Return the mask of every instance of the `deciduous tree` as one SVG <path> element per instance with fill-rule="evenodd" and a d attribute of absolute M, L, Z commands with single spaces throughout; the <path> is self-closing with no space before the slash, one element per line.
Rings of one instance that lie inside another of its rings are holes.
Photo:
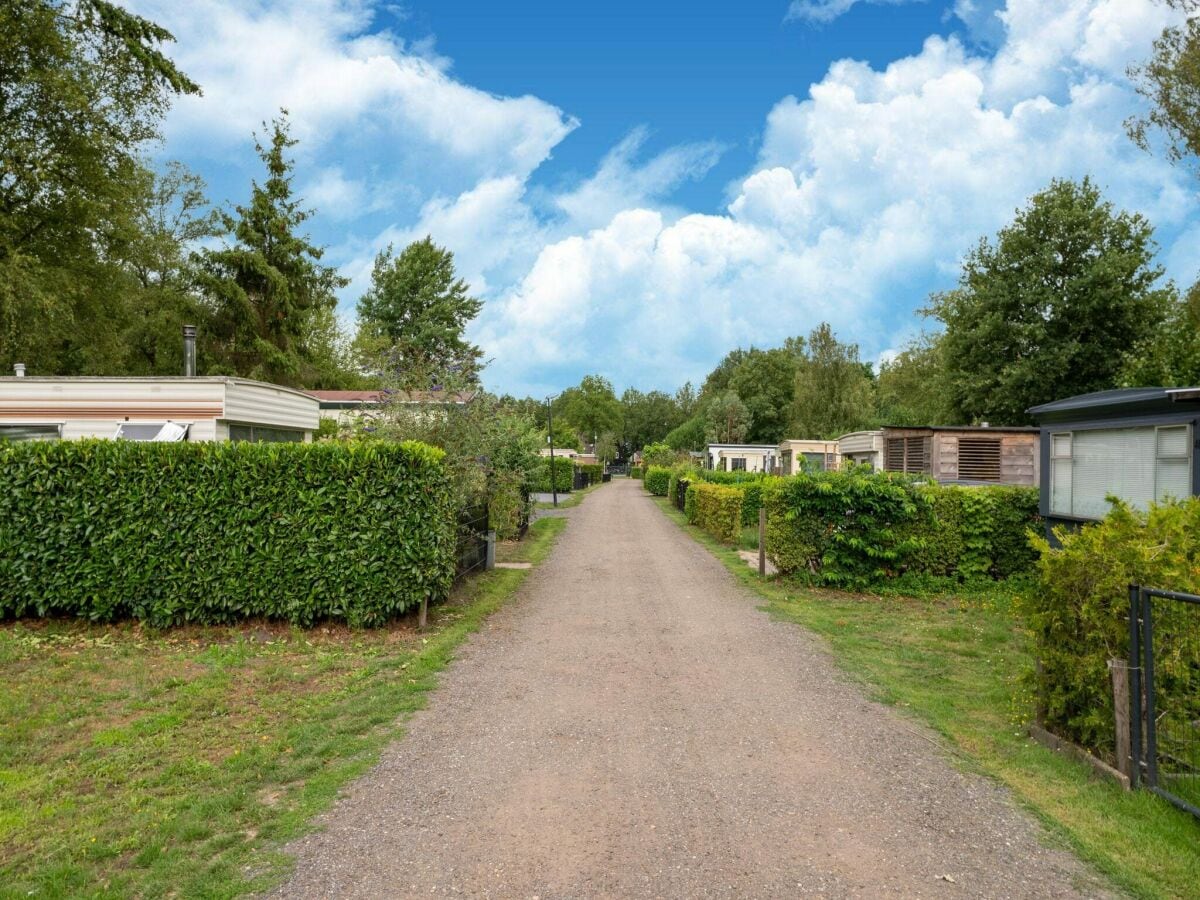
<path fill-rule="evenodd" d="M 929 311 L 946 326 L 941 345 L 949 402 L 960 421 L 1010 425 L 1027 423 L 1027 408 L 1054 399 L 1115 387 L 1126 351 L 1145 340 L 1162 320 L 1170 300 L 1170 289 L 1157 285 L 1164 270 L 1154 262 L 1155 246 L 1150 225 L 1141 215 L 1116 211 L 1089 179 L 1080 183 L 1058 180 L 1035 196 L 993 243 L 985 239 L 967 256 L 957 289 L 933 296 Z"/>
<path fill-rule="evenodd" d="M 873 413 L 873 388 L 868 368 L 859 360 L 858 345 L 838 341 L 829 325 L 824 322 L 809 335 L 807 353 L 797 367 L 789 437 L 800 439 L 832 439 L 870 424 Z"/>

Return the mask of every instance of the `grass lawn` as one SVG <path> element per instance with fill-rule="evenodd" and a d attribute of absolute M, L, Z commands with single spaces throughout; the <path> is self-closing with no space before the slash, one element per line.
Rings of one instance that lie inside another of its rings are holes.
<path fill-rule="evenodd" d="M 784 579 L 761 580 L 735 553 L 692 526 L 663 500 L 665 513 L 713 551 L 739 579 L 763 597 L 771 614 L 797 623 L 824 637 L 841 667 L 864 684 L 873 696 L 928 724 L 943 735 L 960 764 L 998 779 L 1060 839 L 1109 877 L 1116 886 L 1138 897 L 1196 897 L 1200 891 L 1200 823 L 1148 792 L 1123 793 L 1115 784 L 1094 776 L 1088 767 L 1048 750 L 1027 738 L 1025 728 L 1034 708 L 1024 678 L 1034 665 L 1013 610 L 1014 595 L 1001 586 L 982 594 L 929 598 L 881 597 L 818 591 Z"/>
<path fill-rule="evenodd" d="M 516 591 L 528 571 L 504 569 L 471 578 L 448 603 L 431 609 L 430 627 L 418 634 L 412 620 L 368 632 L 333 626 L 304 630 L 270 624 L 154 631 L 132 624 L 93 626 L 74 621 L 22 622 L 0 625 L 0 897 L 233 896 L 266 888 L 282 879 L 290 863 L 278 847 L 304 830 L 309 819 L 330 804 L 341 786 L 373 765 L 385 744 L 401 735 L 406 715 L 421 707 L 460 642 Z M 525 542 L 499 548 L 503 560 L 540 562 L 567 520 L 545 519 L 534 524 Z"/>

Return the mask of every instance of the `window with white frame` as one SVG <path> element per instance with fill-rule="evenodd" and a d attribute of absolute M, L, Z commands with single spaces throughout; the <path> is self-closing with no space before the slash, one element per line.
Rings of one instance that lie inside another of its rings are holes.
<path fill-rule="evenodd" d="M 1191 496 L 1192 490 L 1191 426 L 1185 425 L 1085 430 L 1051 433 L 1049 509 L 1051 514 L 1093 519 L 1102 518 L 1110 509 L 1106 496 L 1116 496 L 1138 509 L 1145 510 L 1152 501 Z"/>

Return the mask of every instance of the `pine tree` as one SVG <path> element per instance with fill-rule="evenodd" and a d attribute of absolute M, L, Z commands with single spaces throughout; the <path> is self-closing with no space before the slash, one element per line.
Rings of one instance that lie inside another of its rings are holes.
<path fill-rule="evenodd" d="M 224 230 L 233 240 L 221 249 L 203 251 L 201 281 L 214 307 L 210 350 L 220 362 L 213 370 L 297 387 L 329 379 L 321 375 L 320 351 L 307 345 L 315 322 L 327 317 L 336 304 L 335 291 L 349 282 L 333 268 L 319 264 L 324 252 L 298 230 L 313 215 L 292 192 L 293 163 L 286 153 L 297 142 L 290 137 L 285 112 L 272 122 L 269 146 L 256 140 L 256 148 L 268 171 L 264 184 L 253 183 L 249 204 L 236 207 L 236 216 L 221 214 Z"/>

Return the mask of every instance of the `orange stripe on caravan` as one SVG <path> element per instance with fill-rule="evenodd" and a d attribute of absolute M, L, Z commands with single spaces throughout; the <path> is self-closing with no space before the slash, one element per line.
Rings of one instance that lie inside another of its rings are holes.
<path fill-rule="evenodd" d="M 164 406 L 155 407 L 141 406 L 0 406 L 0 417 L 42 417 L 54 419 L 105 419 L 144 418 L 156 419 L 171 418 L 219 418 L 223 411 L 221 406 Z"/>

